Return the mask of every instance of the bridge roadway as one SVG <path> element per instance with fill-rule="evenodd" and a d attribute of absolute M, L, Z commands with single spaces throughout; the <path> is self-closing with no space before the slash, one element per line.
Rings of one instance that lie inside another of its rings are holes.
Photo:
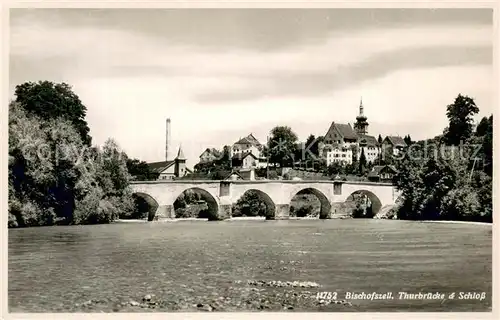
<path fill-rule="evenodd" d="M 290 201 L 300 191 L 307 190 L 317 196 L 321 203 L 320 218 L 326 219 L 334 216 L 339 208 L 351 194 L 360 192 L 367 195 L 371 201 L 373 212 L 377 213 L 383 206 L 394 205 L 400 194 L 392 184 L 388 183 L 321 180 L 241 180 L 234 181 L 220 180 L 159 180 L 157 181 L 133 181 L 131 186 L 135 194 L 146 199 L 156 207 L 149 213 L 148 220 L 168 219 L 175 218 L 175 214 L 173 205 L 176 199 L 185 191 L 189 189 L 195 190 L 202 194 L 208 205 L 210 215 L 212 220 L 221 220 L 230 218 L 232 206 L 249 190 L 255 190 L 273 213 L 268 219 L 285 219 L 289 218 Z"/>

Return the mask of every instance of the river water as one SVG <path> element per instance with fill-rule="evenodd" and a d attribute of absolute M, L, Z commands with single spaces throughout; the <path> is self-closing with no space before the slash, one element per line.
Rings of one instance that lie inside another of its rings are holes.
<path fill-rule="evenodd" d="M 95 312 L 196 311 L 198 306 L 220 301 L 214 311 L 279 311 L 284 309 L 300 311 L 491 311 L 492 271 L 492 226 L 383 220 L 353 220 L 226 221 L 215 222 L 189 221 L 142 223 L 117 223 L 109 225 L 25 228 L 9 230 L 8 297 L 10 312 Z M 321 305 L 312 297 L 319 291 L 337 292 L 339 300 L 344 298 L 346 292 L 393 292 L 393 298 L 380 300 L 350 300 L 350 305 L 339 304 Z M 320 288 L 277 288 L 247 284 L 248 280 L 310 281 L 319 284 Z M 456 298 L 402 300 L 397 293 L 402 291 L 413 293 L 456 293 Z M 127 305 L 128 301 L 141 301 L 147 293 L 164 304 L 154 309 Z M 459 292 L 485 292 L 486 299 L 458 300 Z M 286 297 L 301 296 L 302 291 L 311 296 L 294 301 Z"/>

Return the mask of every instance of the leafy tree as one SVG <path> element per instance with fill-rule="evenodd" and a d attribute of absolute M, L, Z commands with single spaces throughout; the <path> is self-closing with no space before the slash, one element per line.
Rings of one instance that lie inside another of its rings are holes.
<path fill-rule="evenodd" d="M 484 136 L 487 132 L 489 128 L 490 124 L 488 117 L 483 117 L 479 123 L 476 128 L 476 136 Z"/>
<path fill-rule="evenodd" d="M 42 120 L 48 120 L 61 118 L 70 121 L 86 146 L 91 146 L 91 138 L 89 134 L 90 130 L 85 119 L 87 109 L 82 103 L 77 95 L 73 92 L 71 87 L 65 83 L 56 84 L 49 81 L 41 81 L 37 82 L 27 82 L 17 86 L 15 90 L 16 99 L 15 101 L 29 113 L 37 116 Z"/>
<path fill-rule="evenodd" d="M 267 216 L 271 214 L 271 208 L 269 208 L 265 201 L 263 201 L 259 194 L 255 191 L 252 190 L 245 192 L 243 196 L 239 199 L 233 208 L 233 216 Z"/>
<path fill-rule="evenodd" d="M 306 150 L 304 150 L 305 157 L 309 159 L 313 159 L 318 157 L 319 155 L 319 144 L 322 140 L 322 137 L 320 137 L 316 138 L 312 133 L 307 139 L 305 143 L 305 146 Z"/>
<path fill-rule="evenodd" d="M 97 148 L 86 148 L 79 134 L 70 121 L 63 118 L 45 120 L 32 113 L 28 113 L 19 103 L 13 102 L 9 107 L 9 227 L 63 224 L 98 223 L 113 221 L 120 214 L 133 210 L 132 196 L 128 184 L 128 175 L 124 161 L 112 157 L 121 154 L 116 145 L 108 143 L 102 152 Z"/>
<path fill-rule="evenodd" d="M 138 159 L 132 159 L 126 158 L 126 164 L 127 170 L 131 176 L 131 179 L 141 181 L 155 180 L 158 178 L 158 174 L 152 171 L 147 163 Z"/>
<path fill-rule="evenodd" d="M 327 174 L 330 176 L 334 176 L 342 174 L 344 174 L 344 166 L 340 163 L 338 162 L 334 162 L 330 164 L 327 169 Z"/>
<path fill-rule="evenodd" d="M 473 125 L 473 116 L 479 112 L 479 109 L 472 98 L 459 94 L 455 100 L 454 103 L 447 106 L 447 116 L 450 124 L 444 134 L 447 144 L 452 145 L 457 145 L 466 140 L 472 135 Z"/>
<path fill-rule="evenodd" d="M 274 164 L 279 163 L 282 168 L 285 164 L 290 165 L 293 160 L 293 155 L 296 151 L 297 135 L 293 132 L 291 128 L 287 126 L 277 126 L 271 130 L 270 137 L 268 141 L 269 157 L 270 162 Z"/>
<path fill-rule="evenodd" d="M 222 152 L 221 157 L 215 160 L 214 163 L 219 169 L 223 169 L 227 170 L 231 168 L 231 146 L 226 146 L 228 145 L 224 146 Z"/>
<path fill-rule="evenodd" d="M 367 160 L 364 152 L 364 148 L 362 148 L 361 153 L 359 160 L 359 174 L 363 175 L 366 171 L 367 167 Z"/>

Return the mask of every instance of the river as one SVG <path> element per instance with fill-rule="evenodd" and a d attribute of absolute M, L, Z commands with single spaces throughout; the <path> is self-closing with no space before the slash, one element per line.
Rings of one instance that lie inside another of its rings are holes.
<path fill-rule="evenodd" d="M 99 312 L 194 311 L 208 305 L 215 311 L 280 311 L 284 310 L 308 311 L 491 311 L 492 273 L 492 227 L 488 226 L 385 220 L 358 219 L 352 220 L 227 221 L 212 222 L 190 221 L 143 223 L 116 223 L 108 225 L 41 227 L 9 230 L 8 295 L 9 312 Z M 346 292 L 393 292 L 393 298 L 380 300 L 350 300 L 349 304 L 320 304 L 313 298 L 318 291 L 337 292 L 339 299 L 344 299 Z M 249 280 L 309 281 L 319 284 L 320 288 L 254 286 Z M 397 297 L 400 291 L 411 293 L 446 293 L 446 299 L 426 299 L 404 300 Z M 485 292 L 486 299 L 458 300 L 458 292 Z M 148 294 L 161 303 L 146 308 L 141 300 Z M 447 297 L 453 292 L 457 294 L 454 300 Z"/>

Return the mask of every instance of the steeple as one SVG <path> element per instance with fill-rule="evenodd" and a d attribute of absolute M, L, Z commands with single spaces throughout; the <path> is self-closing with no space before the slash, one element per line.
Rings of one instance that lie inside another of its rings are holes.
<path fill-rule="evenodd" d="M 360 117 L 364 117 L 364 109 L 362 101 L 362 97 L 361 97 L 359 109 L 359 115 Z"/>
<path fill-rule="evenodd" d="M 356 118 L 356 123 L 354 124 L 354 128 L 358 134 L 363 135 L 367 134 L 367 129 L 368 125 L 367 118 L 364 114 L 364 108 L 362 98 L 362 96 L 360 100 L 359 110 L 359 114 Z"/>
<path fill-rule="evenodd" d="M 181 146 L 180 144 L 178 152 L 176 159 L 179 160 L 186 160 L 185 156 L 184 155 L 182 148 L 182 144 Z"/>

